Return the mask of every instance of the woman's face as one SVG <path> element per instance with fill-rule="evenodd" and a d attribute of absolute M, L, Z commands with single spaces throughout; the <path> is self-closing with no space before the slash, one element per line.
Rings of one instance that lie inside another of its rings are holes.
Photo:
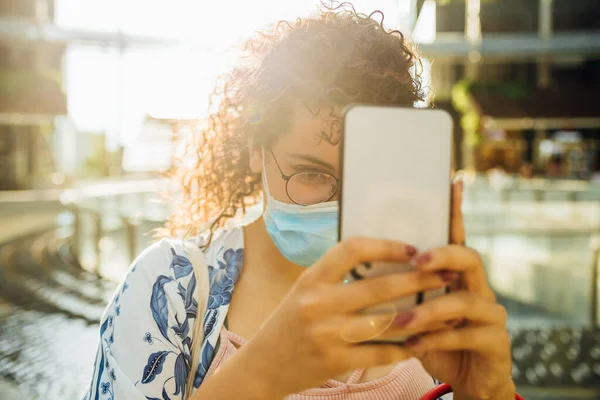
<path fill-rule="evenodd" d="M 301 193 L 309 188 L 316 187 L 334 188 L 336 184 L 334 178 L 339 178 L 339 153 L 340 131 L 339 119 L 330 115 L 329 110 L 323 107 L 317 117 L 304 107 L 299 107 L 294 111 L 289 131 L 281 133 L 270 148 L 265 147 L 263 152 L 258 149 L 253 150 L 252 172 L 261 172 L 263 164 L 270 194 L 276 200 L 286 203 L 295 203 L 286 192 L 286 181 L 281 175 L 290 176 L 297 173 L 305 173 L 290 182 L 288 189 L 292 195 Z M 337 200 L 339 189 L 331 199 Z M 323 173 L 334 177 L 329 178 Z M 264 164 L 261 160 L 264 155 Z M 306 196 L 314 196 L 307 193 Z"/>

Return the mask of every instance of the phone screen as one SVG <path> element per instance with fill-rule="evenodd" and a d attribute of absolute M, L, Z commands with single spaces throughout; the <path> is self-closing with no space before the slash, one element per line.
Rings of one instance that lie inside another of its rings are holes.
<path fill-rule="evenodd" d="M 359 105 L 347 108 L 344 113 L 341 164 L 341 179 L 339 240 L 359 236 L 402 241 L 422 251 L 447 244 L 449 239 L 450 216 L 452 124 L 450 115 L 443 110 Z M 411 264 L 377 263 L 367 263 L 354 269 L 348 277 L 349 281 L 367 278 L 371 276 L 412 270 Z M 422 302 L 445 293 L 445 288 L 399 299 L 394 304 L 397 311 L 409 309 Z"/>

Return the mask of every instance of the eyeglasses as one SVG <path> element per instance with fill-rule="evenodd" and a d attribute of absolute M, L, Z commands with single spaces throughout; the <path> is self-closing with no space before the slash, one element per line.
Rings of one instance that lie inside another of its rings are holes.
<path fill-rule="evenodd" d="M 330 174 L 322 172 L 314 171 L 299 172 L 291 175 L 284 174 L 272 150 L 268 149 L 273 158 L 282 177 L 286 182 L 286 193 L 293 202 L 300 205 L 311 205 L 326 202 L 332 199 L 335 195 L 338 189 L 339 183 L 337 178 Z"/>

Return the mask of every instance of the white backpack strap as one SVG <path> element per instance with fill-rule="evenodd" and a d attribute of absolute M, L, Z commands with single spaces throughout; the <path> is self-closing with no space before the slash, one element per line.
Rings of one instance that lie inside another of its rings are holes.
<path fill-rule="evenodd" d="M 198 368 L 201 356 L 200 352 L 204 341 L 204 334 L 203 321 L 207 309 L 209 292 L 210 288 L 209 283 L 209 274 L 203 252 L 194 243 L 183 240 L 183 246 L 188 254 L 196 280 L 196 284 L 198 295 L 198 301 L 197 314 L 192 333 L 193 336 L 191 350 L 191 356 L 192 360 L 191 369 L 187 381 L 185 399 L 189 398 L 192 392 L 195 378 Z"/>

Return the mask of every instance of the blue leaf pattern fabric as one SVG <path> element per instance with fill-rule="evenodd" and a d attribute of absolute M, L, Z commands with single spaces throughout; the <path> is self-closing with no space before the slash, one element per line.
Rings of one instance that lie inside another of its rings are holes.
<path fill-rule="evenodd" d="M 167 326 L 168 320 L 168 316 L 167 301 L 164 289 L 165 283 L 173 281 L 170 277 L 160 276 L 159 277 L 153 286 L 152 295 L 150 302 L 150 308 L 155 321 L 163 336 L 168 340 Z"/>
<path fill-rule="evenodd" d="M 143 374 L 142 383 L 148 383 L 154 380 L 155 376 L 161 373 L 163 367 L 163 363 L 165 358 L 169 353 L 168 351 L 162 351 L 153 353 L 149 356 L 147 364 L 144 369 Z"/>
<path fill-rule="evenodd" d="M 175 362 L 175 368 L 174 375 L 176 390 L 174 396 L 185 392 L 185 387 L 187 379 L 189 372 L 189 368 L 186 362 L 186 358 L 183 354 L 179 354 Z"/>
<path fill-rule="evenodd" d="M 223 255 L 223 261 L 217 259 L 217 266 L 213 265 L 209 266 L 210 284 L 210 291 L 208 309 L 217 309 L 222 306 L 230 304 L 233 288 L 238 279 L 241 272 L 241 268 L 243 263 L 243 249 L 227 249 Z"/>
<path fill-rule="evenodd" d="M 190 261 L 186 257 L 182 256 L 176 254 L 174 249 L 171 249 L 173 257 L 173 260 L 171 264 L 171 268 L 175 271 L 175 278 L 178 279 L 184 276 L 188 275 L 192 272 L 193 268 Z"/>
<path fill-rule="evenodd" d="M 213 331 L 216 324 L 217 324 L 218 320 L 219 313 L 217 309 L 208 309 L 206 315 L 205 314 L 204 329 L 204 335 L 205 337 L 209 337 Z"/>
<path fill-rule="evenodd" d="M 101 322 L 100 337 L 93 375 L 83 400 L 184 400 L 187 381 L 192 365 L 191 349 L 194 335 L 193 329 L 198 307 L 197 283 L 190 260 L 180 241 L 164 239 L 143 251 L 133 263 L 104 314 Z M 196 388 L 201 384 L 211 363 L 236 282 L 239 278 L 243 262 L 243 235 L 241 226 L 228 230 L 218 231 L 204 253 L 209 272 L 209 296 L 207 314 L 200 316 L 205 334 L 201 349 L 201 360 L 193 383 Z M 193 242 L 199 246 L 204 242 L 199 236 Z"/>
<path fill-rule="evenodd" d="M 193 298 L 193 294 L 195 293 L 196 287 L 196 279 L 194 275 L 190 280 L 184 296 L 186 309 L 187 309 L 192 306 Z"/>
<path fill-rule="evenodd" d="M 163 400 L 171 400 L 166 391 L 165 388 L 163 388 L 162 395 Z"/>
<path fill-rule="evenodd" d="M 186 317 L 184 321 L 181 325 L 178 320 L 178 325 L 174 325 L 170 328 L 175 332 L 175 334 L 183 340 L 186 338 L 189 332 L 189 325 L 188 320 Z"/>
<path fill-rule="evenodd" d="M 201 363 L 196 376 L 194 383 L 194 387 L 199 387 L 207 373 L 211 361 L 214 355 L 214 348 L 209 342 L 205 342 L 205 343 L 201 351 Z"/>

